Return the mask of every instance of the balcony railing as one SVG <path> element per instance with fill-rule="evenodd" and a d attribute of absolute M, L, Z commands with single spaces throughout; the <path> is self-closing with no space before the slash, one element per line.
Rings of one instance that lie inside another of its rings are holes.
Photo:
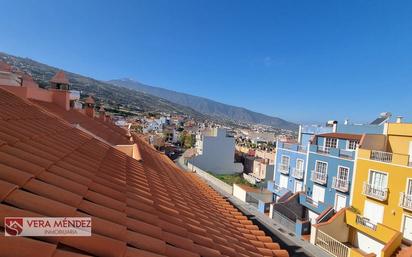
<path fill-rule="evenodd" d="M 330 148 L 328 147 L 321 146 L 317 146 L 317 152 L 322 153 L 329 154 L 330 150 Z"/>
<path fill-rule="evenodd" d="M 297 179 L 303 179 L 304 174 L 304 170 L 303 169 L 299 169 L 295 168 L 292 171 L 292 176 Z"/>
<path fill-rule="evenodd" d="M 283 143 L 283 148 L 286 149 L 295 150 L 295 148 L 296 144 L 287 143 Z"/>
<path fill-rule="evenodd" d="M 363 187 L 363 194 L 367 196 L 381 201 L 385 201 L 387 198 L 388 189 L 386 188 L 382 188 L 374 186 L 366 182 L 364 182 Z"/>
<path fill-rule="evenodd" d="M 348 192 L 349 188 L 349 181 L 346 179 L 340 179 L 336 177 L 333 177 L 332 186 L 335 189 L 344 192 Z"/>
<path fill-rule="evenodd" d="M 284 164 L 280 164 L 279 167 L 279 171 L 284 174 L 289 174 L 289 165 Z"/>
<path fill-rule="evenodd" d="M 321 172 L 314 170 L 312 170 L 311 178 L 312 180 L 313 181 L 320 184 L 326 184 L 327 182 L 327 173 L 325 172 Z"/>
<path fill-rule="evenodd" d="M 298 145 L 297 150 L 300 152 L 307 152 L 307 146 L 302 145 Z"/>
<path fill-rule="evenodd" d="M 411 210 L 412 212 L 412 195 L 407 194 L 403 192 L 401 192 L 400 195 L 400 199 L 399 206 L 408 210 Z"/>
<path fill-rule="evenodd" d="M 315 242 L 315 246 L 316 245 L 320 247 L 334 256 L 339 257 L 348 257 L 350 251 L 349 247 L 323 232 L 319 230 L 317 230 Z"/>
<path fill-rule="evenodd" d="M 369 220 L 368 218 L 357 215 L 356 218 L 356 223 L 364 226 L 369 228 L 373 230 L 376 230 L 377 228 L 377 224 L 374 223 Z"/>
<path fill-rule="evenodd" d="M 371 150 L 370 155 L 370 159 L 379 161 L 384 162 L 386 162 L 391 163 L 392 161 L 393 154 L 388 152 L 379 151 L 373 150 Z"/>

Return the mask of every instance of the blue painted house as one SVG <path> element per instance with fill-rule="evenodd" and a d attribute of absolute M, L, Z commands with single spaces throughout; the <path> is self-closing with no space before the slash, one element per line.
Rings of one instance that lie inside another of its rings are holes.
<path fill-rule="evenodd" d="M 362 125 L 347 124 L 339 125 L 335 121 L 331 121 L 324 127 L 300 127 L 299 136 L 299 143 L 293 144 L 278 142 L 277 146 L 274 177 L 274 181 L 268 184 L 268 190 L 273 192 L 275 201 L 270 207 L 270 216 L 276 221 L 285 225 L 298 236 L 309 233 L 311 224 L 322 222 L 327 220 L 338 210 L 349 205 L 355 154 L 356 148 L 364 133 L 377 134 L 382 134 L 384 129 L 383 123 Z"/>
<path fill-rule="evenodd" d="M 268 190 L 274 193 L 274 200 L 278 201 L 282 197 L 286 197 L 297 192 L 304 191 L 304 181 L 306 168 L 308 148 L 309 143 L 313 136 L 320 133 L 332 132 L 333 126 L 322 127 L 320 126 L 310 125 L 312 126 L 299 126 L 299 137 L 297 143 L 286 143 L 277 141 L 277 146 L 275 162 L 274 179 L 268 183 Z"/>
<path fill-rule="evenodd" d="M 328 210 L 333 209 L 337 211 L 349 205 L 351 184 L 353 172 L 355 155 L 356 149 L 363 135 L 358 134 L 335 133 L 328 133 L 315 136 L 312 143 L 309 147 L 308 158 L 308 165 L 305 179 L 306 183 L 306 196 L 300 204 L 308 208 L 308 218 L 312 223 L 316 223 L 316 220 L 320 214 Z"/>

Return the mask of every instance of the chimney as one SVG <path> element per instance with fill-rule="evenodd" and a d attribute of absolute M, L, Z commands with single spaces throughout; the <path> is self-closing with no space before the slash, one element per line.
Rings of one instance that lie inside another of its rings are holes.
<path fill-rule="evenodd" d="M 86 115 L 92 118 L 94 118 L 95 114 L 94 107 L 95 103 L 94 99 L 90 96 L 86 98 L 85 103 L 85 109 Z"/>
<path fill-rule="evenodd" d="M 102 104 L 100 105 L 99 114 L 99 119 L 101 119 L 103 121 L 107 120 L 106 119 L 105 110 Z"/>
<path fill-rule="evenodd" d="M 402 123 L 403 117 L 401 116 L 397 116 L 396 119 L 396 123 Z"/>

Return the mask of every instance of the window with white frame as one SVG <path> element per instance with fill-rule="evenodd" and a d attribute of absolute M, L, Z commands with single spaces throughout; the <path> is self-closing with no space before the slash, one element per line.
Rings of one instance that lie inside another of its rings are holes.
<path fill-rule="evenodd" d="M 287 167 L 289 166 L 290 159 L 289 156 L 282 155 L 281 161 L 281 165 Z"/>
<path fill-rule="evenodd" d="M 337 139 L 335 138 L 326 138 L 325 147 L 328 148 L 336 148 L 337 146 Z"/>
<path fill-rule="evenodd" d="M 303 171 L 304 167 L 304 161 L 301 159 L 297 159 L 296 162 L 296 170 Z"/>
<path fill-rule="evenodd" d="M 349 168 L 340 166 L 338 169 L 338 176 L 337 176 L 340 181 L 348 181 L 349 179 Z"/>
<path fill-rule="evenodd" d="M 317 161 L 316 164 L 316 172 L 323 175 L 326 175 L 327 171 L 327 163 L 325 162 Z"/>
<path fill-rule="evenodd" d="M 356 148 L 359 142 L 356 140 L 350 140 L 348 143 L 348 150 L 356 150 Z"/>
<path fill-rule="evenodd" d="M 387 174 L 382 172 L 371 170 L 369 176 L 369 184 L 374 188 L 382 190 L 387 188 Z"/>

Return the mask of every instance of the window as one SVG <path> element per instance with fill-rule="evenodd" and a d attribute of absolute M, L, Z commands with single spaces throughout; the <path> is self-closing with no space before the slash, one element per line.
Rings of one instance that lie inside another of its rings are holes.
<path fill-rule="evenodd" d="M 412 179 L 408 179 L 407 182 L 407 189 L 406 194 L 408 195 L 412 195 Z"/>
<path fill-rule="evenodd" d="M 342 181 L 348 181 L 349 179 L 349 168 L 345 167 L 339 167 L 338 170 L 338 179 Z"/>
<path fill-rule="evenodd" d="M 354 140 L 350 140 L 348 144 L 348 149 L 351 150 L 356 150 L 357 144 L 358 146 L 358 141 Z"/>
<path fill-rule="evenodd" d="M 327 164 L 328 163 L 324 162 L 317 161 L 316 164 L 316 172 L 322 174 L 326 174 L 327 172 Z"/>
<path fill-rule="evenodd" d="M 369 176 L 369 184 L 374 188 L 384 190 L 382 189 L 386 189 L 387 185 L 387 174 L 382 172 L 371 170 Z"/>
<path fill-rule="evenodd" d="M 336 148 L 337 146 L 337 139 L 335 138 L 326 138 L 325 147 L 328 148 Z"/>
<path fill-rule="evenodd" d="M 304 168 L 303 167 L 304 163 L 302 159 L 297 159 L 296 162 L 296 170 L 303 171 Z"/>
<path fill-rule="evenodd" d="M 290 159 L 288 156 L 282 156 L 281 161 L 281 166 L 288 167 L 289 167 L 289 163 Z"/>

